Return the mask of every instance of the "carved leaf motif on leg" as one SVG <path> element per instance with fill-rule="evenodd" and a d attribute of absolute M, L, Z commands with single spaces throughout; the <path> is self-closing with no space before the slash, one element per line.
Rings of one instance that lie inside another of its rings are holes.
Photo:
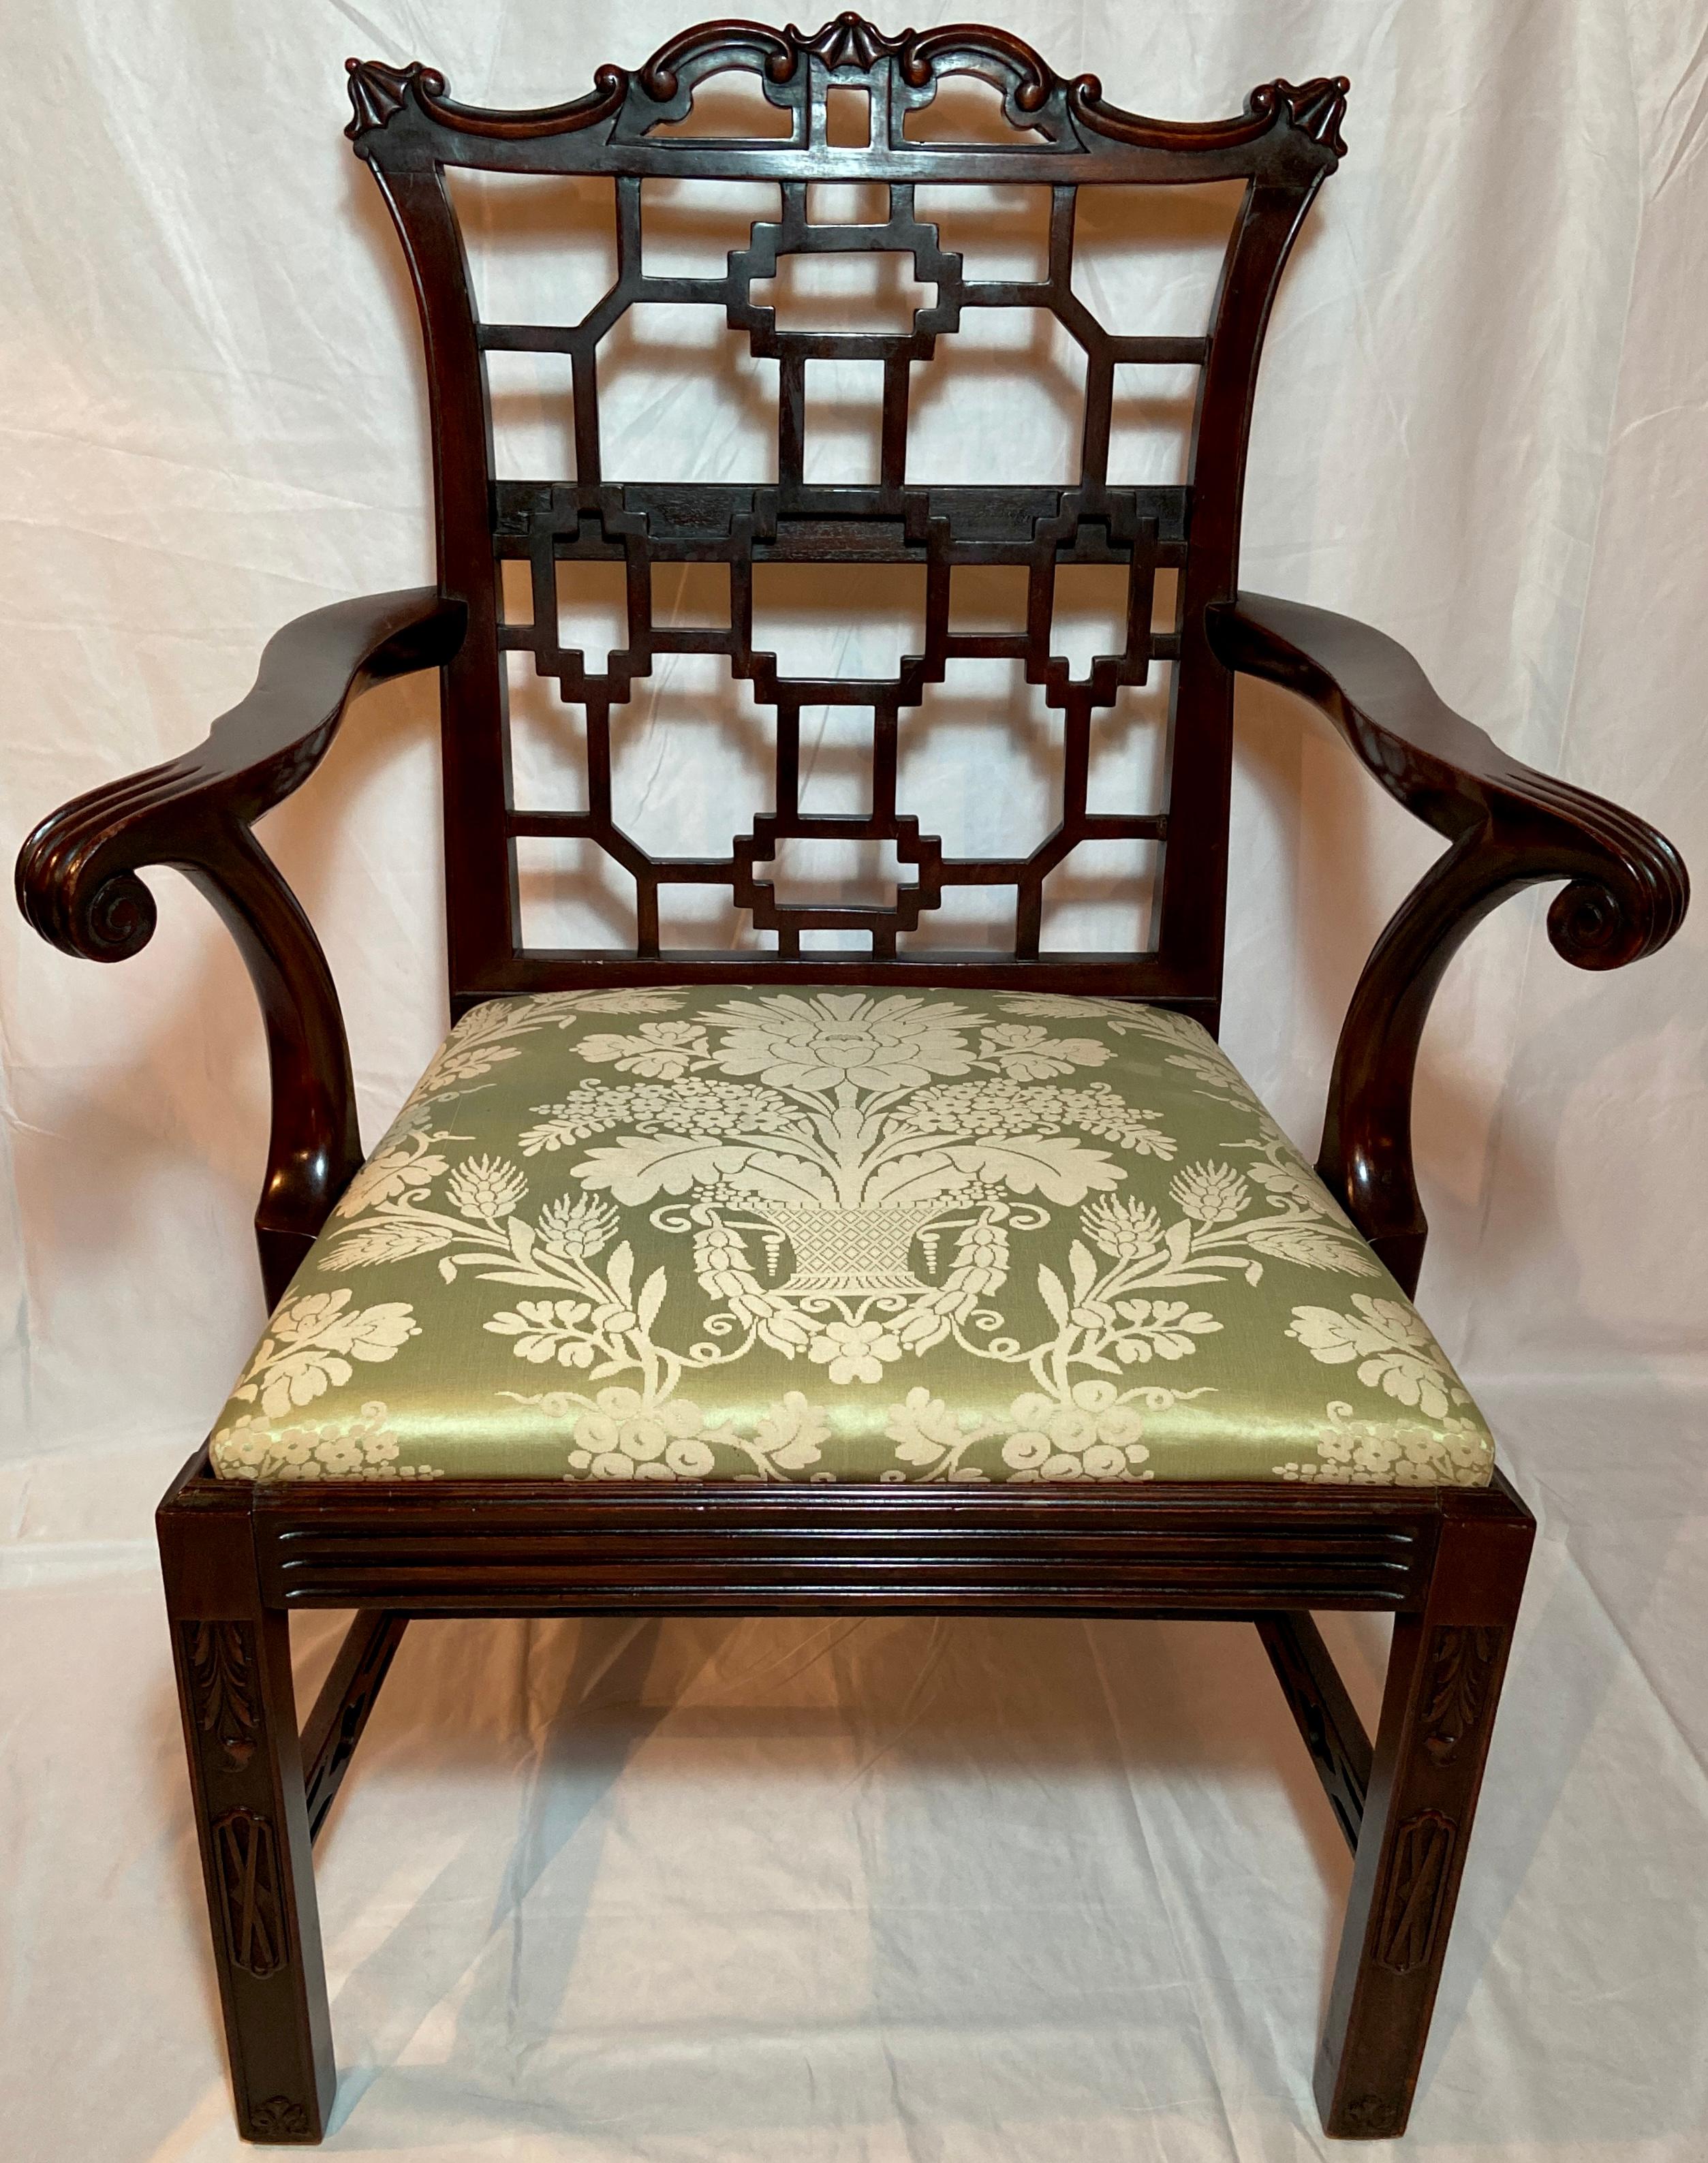
<path fill-rule="evenodd" d="M 203 1621 L 184 1626 L 198 1725 L 202 1733 L 213 1736 L 223 1748 L 232 1768 L 241 1770 L 248 1762 L 256 1747 L 258 1717 L 254 1693 L 254 1659 L 248 1631 L 236 1621 Z"/>
<path fill-rule="evenodd" d="M 1506 1634 L 1493 1627 L 1463 1628 L 1447 1627 L 1435 1632 L 1429 1695 L 1424 1713 L 1423 1749 L 1436 1765 L 1451 1763 L 1462 1741 L 1480 1720 L 1489 1693 L 1489 1685 Z"/>
<path fill-rule="evenodd" d="M 217 1819 L 212 1830 L 228 1955 L 235 1965 L 259 1978 L 266 1978 L 286 1965 L 289 1953 L 284 1910 L 280 1891 L 276 1843 L 270 1820 L 247 1809 L 234 1808 Z"/>
<path fill-rule="evenodd" d="M 1412 1816 L 1401 1828 L 1395 1843 L 1378 1940 L 1377 1961 L 1395 1973 L 1406 1974 L 1425 1964 L 1431 1953 L 1457 1832 L 1454 1821 L 1433 1810 Z"/>

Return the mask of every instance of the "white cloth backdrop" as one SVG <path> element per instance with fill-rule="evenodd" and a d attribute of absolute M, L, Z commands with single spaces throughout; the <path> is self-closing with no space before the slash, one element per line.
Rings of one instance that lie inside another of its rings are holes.
<path fill-rule="evenodd" d="M 1328 1933 L 1347 1866 L 1250 1631 L 912 1623 L 453 1626 L 412 1636 L 325 1850 L 324 1904 L 344 2086 L 338 2149 L 532 2158 L 1291 2158 L 1320 2152 L 1307 2087 Z M 1699 0 L 1172 0 L 1170 5 L 990 3 L 982 9 L 1130 107 L 1219 116 L 1260 79 L 1349 73 L 1350 158 L 1323 196 L 1276 311 L 1253 443 L 1244 582 L 1366 616 L 1412 645 L 1445 694 L 1522 757 L 1630 804 L 1708 864 L 1704 533 L 1708 533 L 1708 13 Z M 3 2 L 8 139 L 0 172 L 5 849 L 67 796 L 186 747 L 244 688 L 270 630 L 322 601 L 430 577 L 428 486 L 413 305 L 375 191 L 342 139 L 343 55 L 432 60 L 474 102 L 553 103 L 694 18 L 684 3 L 224 7 L 211 0 Z M 1544 1532 L 1413 2135 L 1430 2156 L 1699 2157 L 1705 2150 L 1708 1697 L 1691 1645 L 1708 1616 L 1705 978 L 1705 914 L 1660 959 L 1607 979 L 1559 963 L 1532 896 L 1489 924 L 1450 973 L 1426 1050 L 1417 1123 L 1434 1231 L 1422 1303 L 1482 1396 Z M 259 1031 L 241 967 L 197 897 L 164 873 L 153 945 L 117 970 L 71 962 L 2 917 L 5 1120 L 0 1129 L 0 1685 L 5 1694 L 0 2118 L 30 2157 L 229 2156 L 229 2133 L 149 1538 L 152 1496 L 202 1432 L 262 1318 L 249 1229 L 265 1122 Z M 1244 690 L 1226 1042 L 1297 1139 L 1313 1145 L 1333 1030 L 1370 939 L 1433 847 L 1291 701 Z M 395 1110 L 444 1025 L 431 694 L 419 683 L 371 696 L 309 787 L 263 830 L 318 925 L 343 987 L 369 1139 Z M 664 752 L 695 684 L 663 673 L 631 720 L 625 771 L 645 815 L 749 814 L 706 748 Z M 1003 731 L 972 760 L 920 772 L 933 813 L 974 835 L 1030 783 L 988 781 Z M 729 443 L 637 338 L 620 427 L 682 423 L 710 458 Z M 938 455 L 1009 440 L 988 375 L 962 380 Z M 1334 1634 L 1372 1707 L 1381 1632 L 1344 1625 Z M 977 746 L 977 683 L 942 739 Z M 491 275 L 539 278 L 538 263 L 499 250 Z M 325 1619 L 303 1633 L 309 1666 L 330 1657 Z"/>

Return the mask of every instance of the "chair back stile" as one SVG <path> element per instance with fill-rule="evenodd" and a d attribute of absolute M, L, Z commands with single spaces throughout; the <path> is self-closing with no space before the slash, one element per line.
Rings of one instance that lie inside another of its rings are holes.
<path fill-rule="evenodd" d="M 458 104 L 431 69 L 350 63 L 354 144 L 375 172 L 408 255 L 427 345 L 441 589 L 468 605 L 469 635 L 443 678 L 448 960 L 454 1012 L 494 995 L 650 982 L 832 982 L 1106 992 L 1176 1007 L 1217 1025 L 1226 898 L 1233 678 L 1208 643 L 1205 611 L 1234 593 L 1244 462 L 1261 339 L 1281 272 L 1312 195 L 1343 153 L 1344 80 L 1261 86 L 1229 122 L 1158 123 L 1108 104 L 1094 76 L 1065 81 L 1007 33 L 959 27 L 890 38 L 849 14 L 811 35 L 726 22 L 686 33 L 637 71 L 600 67 L 591 94 L 552 110 L 501 113 Z M 610 471 L 600 416 L 601 344 L 634 308 L 714 306 L 778 380 L 774 479 L 671 481 Z M 773 724 L 772 793 L 721 856 L 660 856 L 626 828 L 613 793 L 613 719 L 661 656 L 720 655 Z M 1036 310 L 1053 318 L 1083 355 L 1077 467 L 1051 486 L 1003 478 L 947 485 L 909 479 L 909 399 L 920 369 L 981 310 Z M 956 856 L 898 783 L 909 721 L 958 661 L 1017 663 L 1050 712 L 1059 778 L 1052 828 L 1024 854 Z M 461 170 L 606 179 L 614 194 L 615 283 L 574 325 L 484 320 L 448 173 Z M 1193 336 L 1116 334 L 1075 285 L 1076 217 L 1084 186 L 1191 186 L 1243 183 L 1207 325 Z M 754 636 L 754 572 L 783 564 L 912 567 L 923 585 L 923 639 L 887 676 L 790 675 Z M 1151 843 L 1161 867 L 1148 946 L 1120 953 L 1052 951 L 1045 938 L 1045 881 L 1088 843 Z M 589 844 L 633 881 L 633 940 L 619 948 L 545 948 L 525 943 L 517 845 L 542 838 Z M 664 274 L 647 263 L 643 190 L 650 181 L 774 183 L 778 207 L 710 277 Z M 500 477 L 495 456 L 489 357 L 509 352 L 568 356 L 575 476 Z M 976 278 L 915 197 L 942 183 L 1040 189 L 1049 199 L 1042 276 Z M 790 257 L 887 255 L 927 294 L 901 326 L 796 327 L 776 303 Z M 1183 479 L 1122 485 L 1110 477 L 1118 369 L 1188 368 L 1197 380 Z M 525 652 L 579 719 L 584 809 L 517 801 L 506 655 Z M 1099 809 L 1091 778 L 1093 724 L 1160 663 L 1171 663 L 1159 801 L 1139 812 Z M 876 479 L 853 484 L 808 474 L 815 362 L 874 362 L 883 389 Z M 826 812 L 802 807 L 802 710 L 841 706 L 872 714 L 869 810 Z M 773 868 L 790 844 L 886 843 L 899 869 L 888 901 L 791 896 Z M 1056 631 L 1057 573 L 1077 564 L 1125 573 L 1125 647 L 1075 668 Z M 557 585 L 564 563 L 622 565 L 627 628 L 606 660 L 560 642 Z M 682 886 L 724 889 L 756 943 L 685 950 L 661 935 L 661 895 Z M 654 570 L 695 563 L 727 566 L 729 622 L 686 628 L 655 617 Z M 733 71 L 756 77 L 776 132 L 712 139 L 686 125 L 702 86 Z M 1012 891 L 1011 930 L 988 951 L 932 943 L 930 914 L 956 887 Z M 951 597 L 955 571 L 995 565 L 1024 575 L 1024 621 L 1001 631 L 958 627 Z M 943 141 L 926 123 L 949 76 L 985 84 L 995 118 L 977 139 Z M 869 183 L 883 212 L 845 223 L 815 216 L 813 187 Z M 527 564 L 530 621 L 505 606 L 505 563 Z M 833 96 L 862 97 L 866 140 L 831 123 Z"/>

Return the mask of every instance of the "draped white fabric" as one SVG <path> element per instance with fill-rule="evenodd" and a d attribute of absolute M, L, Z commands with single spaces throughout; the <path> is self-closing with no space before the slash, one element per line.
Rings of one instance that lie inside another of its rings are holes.
<path fill-rule="evenodd" d="M 327 1844 L 324 1900 L 347 2102 L 336 2148 L 489 2157 L 1288 2157 L 1319 2152 L 1307 2082 L 1323 1955 L 1347 1868 L 1250 1633 L 1206 1626 L 757 1624 L 417 1630 Z M 1276 308 L 1252 444 L 1243 583 L 1365 616 L 1412 645 L 1444 694 L 1516 753 L 1654 818 L 1699 869 L 1708 860 L 1707 666 L 1700 627 L 1708 528 L 1708 13 L 1700 1 L 990 3 L 913 8 L 918 24 L 985 13 L 1140 111 L 1221 115 L 1267 77 L 1349 74 L 1349 159 L 1320 198 Z M 343 55 L 430 60 L 473 102 L 554 103 L 692 21 L 683 4 L 227 8 L 207 0 L 13 5 L 0 194 L 0 544 L 5 567 L 4 845 L 68 796 L 188 746 L 245 687 L 268 632 L 317 603 L 431 577 L 429 484 L 414 306 L 377 192 L 342 139 Z M 1686 1648 L 1708 1610 L 1708 1511 L 1692 1446 L 1708 1415 L 1704 915 L 1658 959 L 1607 978 L 1559 962 L 1535 895 L 1507 906 L 1453 966 L 1426 1047 L 1417 1125 L 1433 1233 L 1420 1303 L 1480 1395 L 1545 1531 L 1415 2128 L 1431 2155 L 1696 2157 L 1705 2147 L 1708 1697 Z M 0 2114 L 41 2157 L 232 2155 L 148 1538 L 152 1494 L 203 1432 L 262 1317 L 249 1228 L 266 1120 L 259 1030 L 241 966 L 198 898 L 161 872 L 155 941 L 119 969 L 73 963 L 1 919 L 0 1618 L 8 1738 L 0 1857 L 8 1991 Z M 1243 689 L 1225 1042 L 1293 1135 L 1311 1147 L 1339 1012 L 1380 924 L 1436 848 L 1299 706 Z M 432 687 L 417 681 L 366 699 L 312 784 L 262 828 L 319 929 L 343 989 L 369 1135 L 390 1116 L 444 1026 Z M 720 846 L 765 803 L 738 710 L 695 738 L 696 663 L 652 683 L 626 725 L 624 785 L 654 838 Z M 968 678 L 913 782 L 966 848 L 1037 808 L 1012 687 Z M 728 373 L 720 421 L 682 374 L 695 333 L 637 327 L 606 419 L 631 448 L 667 429 L 698 459 L 744 456 L 760 393 Z M 1011 399 L 1039 381 L 1027 443 L 1065 424 L 1044 345 L 992 355 L 945 386 L 919 453 L 945 479 L 1022 437 Z M 594 275 L 591 257 L 547 270 L 539 223 L 484 210 L 487 272 L 536 298 Z M 1187 228 L 1138 284 L 1104 234 L 1100 295 L 1115 310 L 1190 290 Z M 1133 912 L 1107 878 L 1061 898 L 1057 942 L 1121 944 Z M 859 453 L 860 389 L 851 378 L 821 437 L 827 476 Z M 847 764 L 826 724 L 812 783 L 831 809 Z M 1337 1631 L 1370 1703 L 1381 1633 Z M 542 884 L 541 908 L 603 909 Z M 506 427 L 552 419 L 522 394 Z"/>

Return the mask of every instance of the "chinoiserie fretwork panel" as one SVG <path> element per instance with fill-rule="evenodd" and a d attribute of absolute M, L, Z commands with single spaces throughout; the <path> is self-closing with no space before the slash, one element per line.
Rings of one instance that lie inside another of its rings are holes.
<path fill-rule="evenodd" d="M 352 62 L 353 136 L 384 188 L 410 254 L 428 343 L 444 588 L 469 603 L 470 635 L 447 675 L 447 810 L 453 989 L 460 998 L 557 985 L 707 965 L 778 977 L 836 948 L 904 981 L 910 960 L 958 951 L 989 981 L 1132 992 L 1214 1008 L 1224 906 L 1230 679 L 1205 639 L 1204 610 L 1233 592 L 1244 448 L 1260 336 L 1280 270 L 1311 196 L 1339 158 L 1344 82 L 1264 85 L 1230 122 L 1160 123 L 1108 105 L 1094 78 L 1065 81 L 1006 33 L 948 29 L 891 37 L 847 14 L 812 35 L 727 23 L 684 34 L 637 71 L 601 68 L 590 95 L 548 112 L 491 113 L 456 104 L 432 71 Z M 1227 198 L 1211 288 L 1155 326 L 1132 319 L 1110 265 L 1125 206 L 1141 197 L 1187 237 L 1218 191 Z M 752 804 L 741 830 L 708 832 L 689 758 L 634 782 L 638 737 L 673 695 L 715 726 L 722 772 Z M 563 226 L 563 276 L 527 294 L 469 256 L 499 180 L 524 183 L 524 219 Z M 594 863 L 605 943 L 558 946 L 533 936 L 526 905 L 531 866 L 558 850 Z M 1009 727 L 1010 768 L 946 787 L 942 754 L 968 701 Z M 1143 889 L 1119 954 L 1071 951 L 1071 899 Z M 815 655 L 789 635 L 818 597 L 860 626 Z M 720 395 L 725 415 L 671 437 L 672 384 Z M 1134 455 L 1161 416 L 1176 424 L 1171 464 Z M 518 381 L 546 427 L 517 457 Z M 1020 385 L 1011 418 L 989 386 L 1005 371 Z M 1095 635 L 1076 620 L 1093 590 Z"/>

